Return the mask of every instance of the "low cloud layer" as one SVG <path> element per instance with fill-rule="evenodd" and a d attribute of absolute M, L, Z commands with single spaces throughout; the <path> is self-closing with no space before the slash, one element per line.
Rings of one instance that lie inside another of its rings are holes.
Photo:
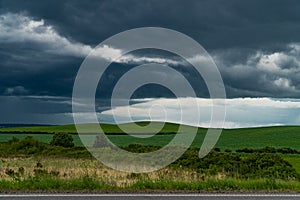
<path fill-rule="evenodd" d="M 219 127 L 220 122 L 211 124 L 210 122 L 212 105 L 216 109 L 223 105 L 221 100 L 213 105 L 210 99 L 196 98 L 198 99 L 186 98 L 172 99 L 160 98 L 158 99 L 142 99 L 132 100 L 132 106 L 122 106 L 122 100 L 115 109 L 110 110 L 110 100 L 96 100 L 96 109 L 99 122 L 108 123 L 115 123 L 114 114 L 122 123 L 132 121 L 150 120 L 157 121 L 164 121 L 187 124 L 195 126 L 206 127 Z M 263 126 L 286 125 L 300 125 L 300 99 L 283 99 L 261 98 L 236 98 L 226 100 L 226 116 L 223 128 L 233 128 Z M 12 123 L 59 124 L 70 124 L 74 123 L 72 113 L 72 101 L 70 98 L 49 96 L 2 96 L 0 99 L 0 110 L 6 114 L 0 116 L 1 123 Z M 92 114 L 88 112 L 83 112 L 78 114 L 82 123 L 90 123 Z M 195 123 L 195 101 L 199 106 L 200 110 L 199 123 Z M 181 121 L 181 110 L 179 109 L 179 102 L 181 102 L 183 111 L 185 114 Z M 14 112 L 10 111 L 17 110 Z"/>
<path fill-rule="evenodd" d="M 246 98 L 226 99 L 226 118 L 223 126 L 219 126 L 220 122 L 216 120 L 216 123 L 211 123 L 211 112 L 213 108 L 217 110 L 224 105 L 222 100 L 217 103 L 213 103 L 210 99 L 195 98 L 161 99 L 150 99 L 145 102 L 128 106 L 117 107 L 112 110 L 103 111 L 101 114 L 105 114 L 106 116 L 113 115 L 121 116 L 124 121 L 122 122 L 129 122 L 132 120 L 142 120 L 163 121 L 179 123 L 202 127 L 223 128 L 236 128 L 262 126 L 287 125 L 300 125 L 300 100 L 294 99 L 282 99 L 260 98 Z M 194 113 L 196 112 L 195 101 L 196 101 L 200 109 L 200 115 L 195 118 Z M 191 113 L 188 115 L 182 115 L 181 113 Z M 199 123 L 195 120 L 201 119 Z"/>

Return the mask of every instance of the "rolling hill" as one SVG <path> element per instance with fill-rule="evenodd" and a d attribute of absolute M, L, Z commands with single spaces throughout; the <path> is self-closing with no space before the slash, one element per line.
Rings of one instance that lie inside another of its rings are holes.
<path fill-rule="evenodd" d="M 262 148 L 267 146 L 271 146 L 279 148 L 284 147 L 294 148 L 295 149 L 300 150 L 300 126 L 276 126 L 272 127 L 245 128 L 237 129 L 224 129 L 216 146 L 222 149 L 230 149 L 232 150 L 244 148 Z M 111 141 L 119 145 L 126 145 L 134 143 L 149 145 L 154 145 L 161 146 L 167 144 L 174 136 L 178 129 L 179 125 L 171 123 L 166 123 L 160 133 L 162 134 L 153 136 L 155 137 L 145 138 L 132 137 L 125 134 L 117 125 L 107 124 L 101 124 L 102 129 L 108 134 Z M 59 126 L 40 126 L 26 127 L 4 128 L 0 128 L 0 141 L 4 141 L 14 136 L 17 137 L 24 137 L 29 134 L 47 142 L 52 138 L 51 134 L 58 132 L 76 133 L 75 125 L 61 125 Z M 198 128 L 198 133 L 192 146 L 196 147 L 200 147 L 207 130 L 204 128 Z M 86 134 L 91 134 L 96 132 L 98 124 L 82 124 L 81 126 Z M 152 129 L 147 128 L 143 131 L 135 131 L 133 124 L 129 123 L 124 125 L 126 128 L 131 129 L 134 134 L 148 134 L 153 132 Z M 74 135 L 74 139 L 77 145 L 80 145 L 80 140 L 77 135 Z M 162 123 L 158 122 L 154 122 L 154 129 L 161 127 Z M 149 122 L 137 122 L 136 124 L 140 126 L 146 126 Z M 195 128 L 193 127 L 185 126 L 185 128 Z"/>

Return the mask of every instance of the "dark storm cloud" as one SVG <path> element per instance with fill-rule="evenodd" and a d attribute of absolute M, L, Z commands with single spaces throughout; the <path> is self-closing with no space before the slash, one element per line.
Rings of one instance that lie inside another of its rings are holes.
<path fill-rule="evenodd" d="M 240 55 L 242 51 L 241 49 L 235 50 L 227 50 L 223 53 L 215 53 L 215 59 L 219 67 L 227 89 L 227 95 L 230 97 L 238 97 L 236 96 L 245 97 L 281 97 L 300 98 L 300 61 L 299 57 L 300 53 L 300 44 L 298 43 L 286 45 L 287 49 L 280 51 L 273 52 L 273 53 L 257 50 L 251 53 L 247 54 L 248 56 L 243 58 L 241 55 L 242 61 L 237 61 L 229 58 L 235 55 Z M 235 51 L 241 51 L 238 53 Z"/>
<path fill-rule="evenodd" d="M 163 1 L 155 0 L 145 2 L 137 0 L 124 1 L 120 0 L 104 1 L 37 1 L 24 1 L 21 3 L 17 1 L 5 0 L 1 2 L 1 8 L 2 12 L 25 12 L 37 18 L 42 18 L 54 25 L 62 34 L 66 35 L 86 44 L 97 44 L 106 38 L 121 31 L 143 26 L 160 26 L 177 30 L 187 34 L 196 39 L 209 49 L 216 48 L 244 46 L 258 47 L 262 48 L 295 41 L 299 41 L 300 21 L 299 11 L 300 7 L 298 0 L 290 0 L 283 2 L 279 0 L 261 0 L 243 1 L 231 0 L 224 2 L 219 0 L 181 1 L 167 0 Z"/>
<path fill-rule="evenodd" d="M 296 0 L 248 0 L 244 1 L 236 0 L 189 0 L 185 1 L 175 0 L 152 0 L 148 1 L 134 0 L 112 0 L 102 1 L 58 0 L 46 1 L 34 0 L 30 1 L 0 0 L 0 113 L 0 122 L 11 123 L 41 123 L 60 124 L 73 123 L 71 101 L 72 89 L 76 74 L 85 56 L 98 44 L 107 38 L 122 31 L 134 28 L 152 26 L 170 28 L 188 35 L 204 46 L 212 56 L 218 65 L 226 87 L 227 97 L 265 97 L 300 98 L 300 3 Z M 196 92 L 199 97 L 208 97 L 208 92 L 201 78 L 190 65 L 172 55 L 141 51 L 126 57 L 110 66 L 100 83 L 102 87 L 98 90 L 96 102 L 96 110 L 100 112 L 110 109 L 110 103 L 109 98 L 114 85 L 123 74 L 134 66 L 145 63 L 154 62 L 170 66 L 181 72 L 195 87 Z M 291 103 L 288 99 L 286 103 L 293 105 L 281 106 L 282 102 L 270 99 L 247 99 L 239 98 L 228 101 L 233 102 L 229 116 L 233 124 L 245 124 L 237 126 L 249 126 L 249 115 L 253 126 L 271 124 L 299 124 L 300 118 L 299 114 L 298 101 Z M 134 93 L 133 98 L 156 97 L 173 97 L 168 89 L 154 85 L 140 88 Z M 100 52 L 109 60 L 111 54 L 119 55 L 123 50 L 105 46 Z M 101 114 L 102 120 L 111 122 L 112 116 Z M 90 113 L 82 113 L 82 117 L 89 121 Z M 278 103 L 282 111 L 273 111 Z M 131 104 L 142 102 L 146 103 L 150 100 L 140 100 Z M 267 112 L 261 107 L 272 106 Z M 160 99 L 172 107 L 167 99 Z M 270 117 L 270 113 L 274 116 L 279 115 L 280 119 Z M 159 75 L 163 77 L 167 75 L 161 71 Z M 117 106 L 121 106 L 125 103 L 120 101 Z M 250 102 L 247 108 L 244 102 Z M 172 77 L 175 83 L 177 77 Z M 247 111 L 241 114 L 242 109 Z M 287 121 L 292 119 L 296 121 Z"/>
<path fill-rule="evenodd" d="M 189 0 L 185 1 L 175 0 L 158 0 L 142 1 L 138 0 L 84 1 L 75 0 L 61 1 L 41 1 L 37 0 L 27 1 L 0 0 L 0 94 L 4 96 L 45 95 L 71 97 L 73 84 L 77 71 L 85 57 L 94 47 L 105 39 L 122 31 L 139 27 L 155 26 L 173 29 L 188 35 L 203 45 L 214 58 L 219 68 L 224 81 L 228 97 L 265 97 L 300 98 L 300 3 L 296 0 L 283 1 L 279 0 L 249 0 L 245 1 L 233 0 L 224 1 L 216 0 Z M 202 97 L 208 97 L 207 89 L 200 76 L 196 75 L 192 68 L 173 56 L 144 53 L 128 56 L 123 62 L 115 63 L 103 78 L 103 88 L 98 91 L 98 97 L 108 98 L 117 79 L 127 71 L 136 65 L 145 62 L 161 62 L 178 70 L 193 84 L 197 86 L 197 96 Z M 136 98 L 174 96 L 164 88 L 151 85 L 148 89 L 141 88 L 132 96 Z M 58 113 L 66 113 L 71 112 L 71 107 L 60 103 L 63 107 L 49 106 Z M 108 49 L 110 54 L 121 53 L 120 49 Z M 35 104 L 33 100 L 26 100 L 27 104 L 23 106 L 33 108 L 30 103 Z M 109 104 L 104 103 L 100 109 L 108 108 Z"/>
<path fill-rule="evenodd" d="M 72 91 L 72 86 L 78 69 L 82 60 L 81 58 L 55 56 L 44 53 L 39 50 L 33 52 L 26 50 L 22 51 L 10 49 L 12 47 L 8 47 L 1 59 L 2 61 L 0 65 L 0 93 L 5 95 L 18 94 L 23 94 L 25 93 L 6 92 L 13 88 L 19 86 L 23 87 L 26 94 L 33 95 L 49 95 L 70 96 Z M 0 47 L 1 50 L 5 48 L 5 45 Z"/>

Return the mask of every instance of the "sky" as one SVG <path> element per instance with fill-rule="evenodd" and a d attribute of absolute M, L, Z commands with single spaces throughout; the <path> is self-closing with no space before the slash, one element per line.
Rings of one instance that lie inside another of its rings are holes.
<path fill-rule="evenodd" d="M 300 125 L 300 11 L 300 2 L 296 0 L 281 1 L 277 0 L 229 0 L 225 2 L 220 0 L 167 0 L 163 1 L 155 0 L 144 1 L 134 0 L 81 1 L 77 0 L 63 1 L 53 0 L 37 1 L 0 0 L 0 123 L 63 124 L 73 123 L 72 112 L 72 94 L 74 82 L 78 71 L 86 56 L 100 43 L 111 36 L 130 29 L 144 27 L 161 27 L 176 30 L 192 38 L 202 45 L 210 55 L 218 67 L 225 86 L 227 101 L 226 121 L 223 125 L 227 128 L 278 125 Z M 98 84 L 103 86 L 96 91 L 96 111 L 100 121 L 109 123 L 113 122 L 112 111 L 128 121 L 126 113 L 129 109 L 136 120 L 149 120 L 149 108 L 153 115 L 151 119 L 179 122 L 178 113 L 173 113 L 177 105 L 174 99 L 174 94 L 164 87 L 153 85 L 139 88 L 132 96 L 132 106 L 121 105 L 112 108 L 110 104 L 111 93 L 117 81 L 124 73 L 138 65 L 146 63 L 156 63 L 170 66 L 180 72 L 193 85 L 201 111 L 202 121 L 195 124 L 193 119 L 187 118 L 180 122 L 200 126 L 214 126 L 214 123 L 209 125 L 210 117 L 209 110 L 210 106 L 208 91 L 201 76 L 197 75 L 192 67 L 177 55 L 162 51 L 149 49 L 129 53 L 120 60 L 111 64 Z M 101 49 L 100 55 L 108 59 L 113 55 L 119 55 L 123 50 L 106 46 Z M 193 112 L 193 104 L 185 97 L 179 97 L 185 105 L 186 111 Z M 89 113 L 82 113 L 82 121 L 89 122 Z M 161 112 L 161 106 L 165 107 L 163 111 L 169 113 L 167 119 Z"/>

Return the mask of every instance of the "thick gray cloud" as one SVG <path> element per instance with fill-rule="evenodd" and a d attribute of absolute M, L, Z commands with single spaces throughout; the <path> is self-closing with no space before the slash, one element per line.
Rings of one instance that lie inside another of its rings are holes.
<path fill-rule="evenodd" d="M 73 38 L 77 41 L 87 44 L 97 44 L 104 39 L 121 31 L 142 26 L 159 26 L 176 29 L 185 33 L 200 41 L 207 48 L 234 47 L 241 46 L 262 47 L 267 45 L 274 46 L 281 43 L 288 43 L 299 39 L 300 21 L 299 10 L 300 6 L 298 0 L 290 0 L 283 2 L 279 0 L 251 0 L 246 1 L 230 0 L 225 3 L 219 0 L 196 0 L 180 1 L 168 0 L 164 1 L 156 0 L 152 0 L 145 2 L 137 0 L 124 1 L 120 0 L 104 1 L 76 1 L 72 0 L 66 1 L 40 1 L 36 0 L 23 2 L 7 0 L 2 0 L 0 5 L 2 12 L 24 12 L 39 19 L 45 19 L 47 23 L 51 23 L 63 34 Z"/>
<path fill-rule="evenodd" d="M 185 1 L 158 1 L 154 0 L 145 2 L 136 0 L 124 1 L 117 0 L 107 1 L 27 1 L 20 3 L 19 1 L 4 0 L 0 2 L 0 21 L 1 29 L 0 34 L 1 84 L 0 91 L 4 94 L 10 88 L 21 86 L 32 94 L 66 95 L 70 97 L 75 74 L 83 59 L 95 45 L 112 35 L 131 28 L 147 26 L 159 26 L 178 30 L 194 38 L 219 59 L 219 66 L 224 79 L 229 97 L 248 96 L 299 97 L 298 88 L 299 72 L 282 75 L 277 72 L 259 69 L 248 62 L 258 53 L 271 55 L 277 52 L 290 55 L 283 63 L 279 64 L 279 69 L 292 67 L 299 68 L 298 64 L 293 61 L 296 55 L 291 55 L 290 44 L 300 42 L 300 16 L 299 12 L 300 2 L 292 0 L 283 2 L 276 0 L 237 1 L 231 0 L 221 4 L 219 0 Z"/>
<path fill-rule="evenodd" d="M 292 43 L 287 45 L 285 50 L 272 52 L 272 53 L 259 50 L 251 53 L 242 61 L 234 61 L 230 62 L 230 57 L 241 54 L 236 52 L 238 50 L 227 50 L 226 53 L 215 53 L 215 59 L 219 66 L 227 87 L 227 92 L 229 95 L 234 97 L 239 96 L 248 96 L 255 97 L 259 96 L 280 97 L 290 97 L 299 98 L 300 94 L 300 61 L 299 57 L 300 53 L 300 43 Z"/>

